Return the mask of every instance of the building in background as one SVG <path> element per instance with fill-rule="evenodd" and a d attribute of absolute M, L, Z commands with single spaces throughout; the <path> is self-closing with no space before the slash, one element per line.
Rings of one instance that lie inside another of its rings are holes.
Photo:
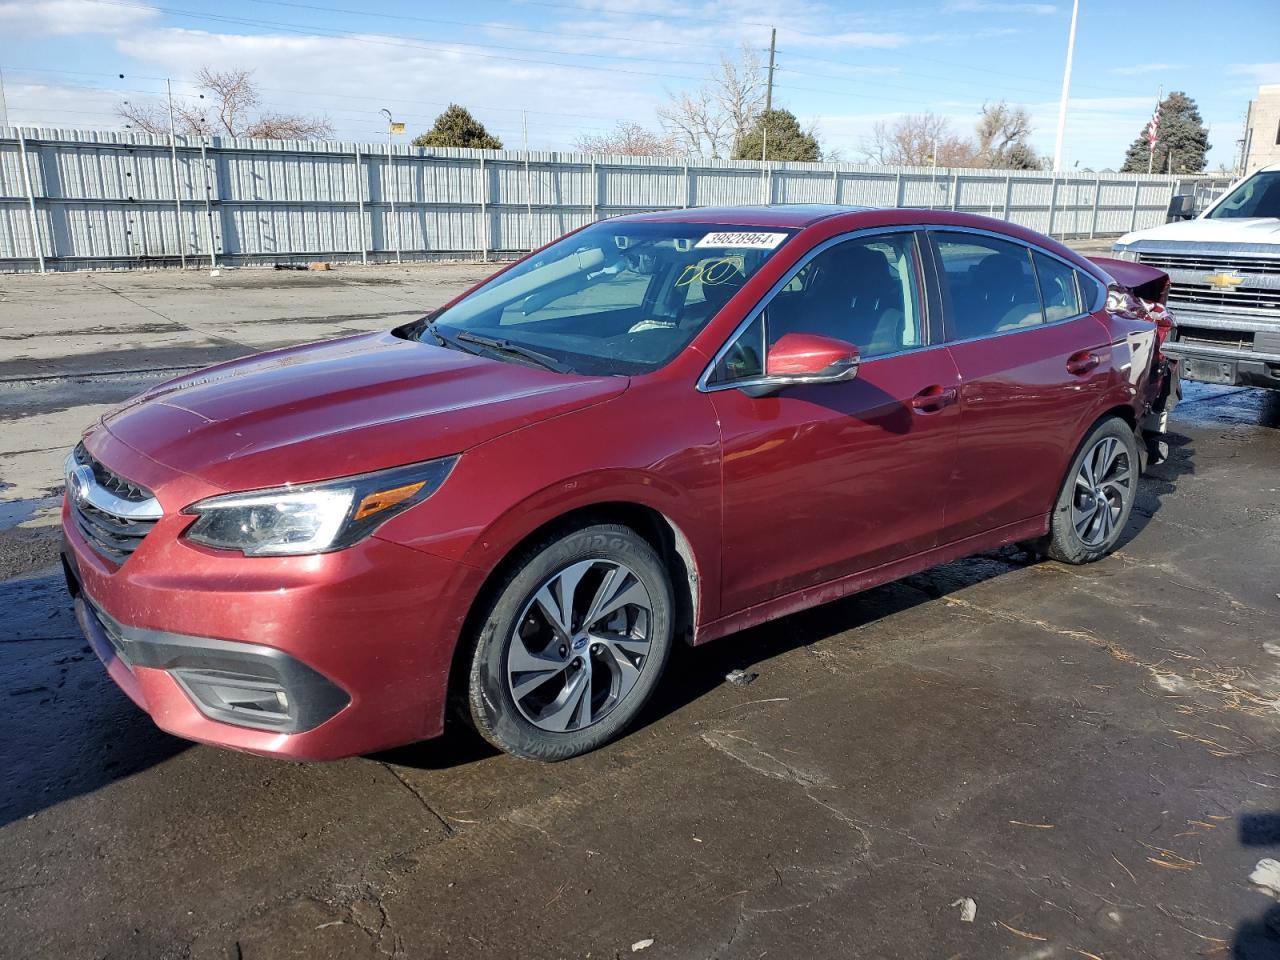
<path fill-rule="evenodd" d="M 1280 162 L 1280 84 L 1260 85 L 1258 98 L 1250 102 L 1247 116 L 1242 154 L 1243 158 L 1243 175 L 1247 176 L 1266 165 Z"/>

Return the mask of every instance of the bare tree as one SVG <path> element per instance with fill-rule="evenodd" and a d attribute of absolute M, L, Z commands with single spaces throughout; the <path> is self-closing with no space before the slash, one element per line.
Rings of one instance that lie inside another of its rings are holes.
<path fill-rule="evenodd" d="M 584 134 L 576 139 L 575 146 L 578 151 L 585 153 L 659 157 L 674 155 L 677 151 L 671 137 L 663 133 L 650 130 L 637 123 L 619 121 L 612 131 L 596 135 Z"/>
<path fill-rule="evenodd" d="M 326 118 L 271 112 L 254 114 L 262 99 L 249 71 L 241 69 L 218 71 L 203 66 L 196 75 L 196 86 L 202 91 L 194 101 L 189 98 L 174 99 L 172 110 L 172 128 L 177 134 L 186 136 L 219 135 L 273 139 L 319 139 L 332 134 L 332 126 Z M 130 127 L 155 135 L 166 135 L 171 130 L 168 104 L 152 101 L 135 103 L 125 100 L 118 105 L 116 112 Z"/>
<path fill-rule="evenodd" d="M 956 134 L 947 118 L 930 113 L 903 116 L 891 123 L 879 122 L 874 126 L 871 134 L 863 141 L 861 149 L 868 162 L 883 164 L 924 166 L 935 163 L 940 166 L 969 166 L 975 161 L 973 144 Z"/>
<path fill-rule="evenodd" d="M 720 64 L 704 84 L 698 88 L 669 95 L 667 103 L 658 108 L 658 115 L 666 132 L 681 152 L 718 158 L 732 155 L 738 143 L 752 126 L 764 105 L 766 73 L 759 55 L 744 44 L 736 60 L 722 54 Z"/>
<path fill-rule="evenodd" d="M 1041 166 L 1041 160 L 1029 143 L 1032 126 L 1030 116 L 1025 107 L 1019 106 L 1012 107 L 1003 101 L 993 104 L 985 104 L 977 122 L 975 133 L 976 158 L 981 166 L 994 168 L 1037 169 Z"/>
<path fill-rule="evenodd" d="M 244 130 L 243 136 L 262 139 L 287 139 L 310 140 L 324 139 L 332 135 L 332 126 L 326 118 L 274 113 L 263 113 Z"/>

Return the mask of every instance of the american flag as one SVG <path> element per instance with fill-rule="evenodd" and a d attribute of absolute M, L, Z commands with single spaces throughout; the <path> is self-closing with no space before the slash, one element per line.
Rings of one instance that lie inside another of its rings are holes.
<path fill-rule="evenodd" d="M 1150 150 L 1154 151 L 1154 148 L 1158 138 L 1158 132 L 1160 117 L 1160 107 L 1158 102 L 1152 117 L 1147 126 L 1146 133 L 1150 146 Z"/>

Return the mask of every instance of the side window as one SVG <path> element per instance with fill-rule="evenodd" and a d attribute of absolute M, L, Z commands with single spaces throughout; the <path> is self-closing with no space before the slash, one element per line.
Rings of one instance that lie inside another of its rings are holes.
<path fill-rule="evenodd" d="M 792 291 L 790 283 L 766 308 L 767 339 L 770 346 L 787 333 L 797 332 L 818 334 L 847 341 L 857 346 L 865 359 L 923 345 L 922 322 L 913 233 L 895 233 L 844 241 L 817 254 L 802 270 L 804 288 Z"/>
<path fill-rule="evenodd" d="M 942 269 L 953 336 L 962 340 L 1017 330 L 1042 323 L 1044 318 L 1035 275 L 1032 268 L 1029 249 L 1019 244 L 977 234 L 939 233 L 933 235 Z"/>
<path fill-rule="evenodd" d="M 1091 313 L 1100 309 L 1107 296 L 1107 288 L 1092 276 L 1082 272 L 1077 272 L 1077 286 L 1083 301 L 1082 311 Z"/>
<path fill-rule="evenodd" d="M 1076 271 L 1065 263 L 1035 251 L 1033 256 L 1046 322 L 1051 322 L 1077 316 L 1082 313 L 1076 279 Z"/>
<path fill-rule="evenodd" d="M 816 255 L 776 294 L 720 360 L 712 377 L 713 383 L 762 376 L 767 349 L 787 333 L 810 333 L 841 339 L 857 346 L 864 360 L 922 346 L 925 341 L 914 233 L 900 232 L 849 240 L 835 245 Z"/>

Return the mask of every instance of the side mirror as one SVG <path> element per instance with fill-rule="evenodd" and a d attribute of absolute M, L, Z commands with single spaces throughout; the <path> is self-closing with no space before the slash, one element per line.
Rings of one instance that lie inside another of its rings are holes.
<path fill-rule="evenodd" d="M 856 377 L 861 357 L 857 347 L 843 340 L 814 334 L 789 333 L 784 335 L 767 351 L 765 381 L 742 388 L 752 397 L 766 396 L 788 385 L 832 383 L 847 381 Z"/>
<path fill-rule="evenodd" d="M 1195 196 L 1183 194 L 1172 197 L 1169 203 L 1167 214 L 1167 222 L 1173 222 L 1195 218 Z"/>

